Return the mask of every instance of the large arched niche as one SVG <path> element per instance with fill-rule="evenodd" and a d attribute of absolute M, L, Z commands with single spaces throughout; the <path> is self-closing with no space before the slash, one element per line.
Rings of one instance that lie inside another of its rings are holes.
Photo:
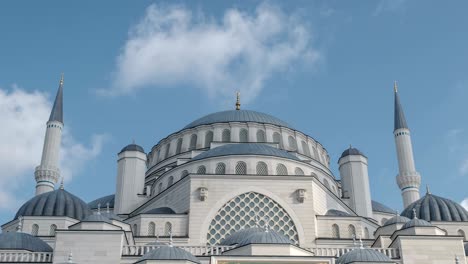
<path fill-rule="evenodd" d="M 250 227 L 256 227 L 255 218 L 257 215 L 260 221 L 260 225 L 264 225 L 266 220 L 268 220 L 270 228 L 289 237 L 294 244 L 299 244 L 303 235 L 303 231 L 296 216 L 286 204 L 273 194 L 263 191 L 256 190 L 240 191 L 238 190 L 235 195 L 231 193 L 230 197 L 218 202 L 205 221 L 201 230 L 207 244 L 212 245 L 218 244 L 227 236 L 239 230 Z"/>

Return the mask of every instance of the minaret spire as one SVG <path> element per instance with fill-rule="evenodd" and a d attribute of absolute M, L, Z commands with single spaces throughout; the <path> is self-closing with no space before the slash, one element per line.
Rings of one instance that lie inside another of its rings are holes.
<path fill-rule="evenodd" d="M 397 179 L 397 183 L 402 193 L 404 208 L 416 201 L 420 198 L 419 189 L 421 181 L 421 178 L 419 174 L 416 170 L 413 154 L 410 130 L 407 124 L 402 105 L 401 106 L 397 84 L 395 80 L 394 85 L 394 94 L 395 98 L 394 105 L 394 134 L 396 146 L 399 169 L 399 173 L 396 178 Z"/>
<path fill-rule="evenodd" d="M 37 166 L 35 171 L 36 187 L 36 196 L 46 192 L 53 191 L 60 177 L 59 162 L 59 153 L 60 149 L 62 132 L 64 124 L 63 121 L 63 91 L 64 77 L 62 73 L 59 83 L 59 86 L 47 125 L 42 155 L 41 164 Z"/>

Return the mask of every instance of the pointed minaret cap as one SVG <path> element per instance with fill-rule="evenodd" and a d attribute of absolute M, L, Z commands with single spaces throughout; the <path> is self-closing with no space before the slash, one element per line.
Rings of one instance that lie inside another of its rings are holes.
<path fill-rule="evenodd" d="M 398 93 L 398 90 L 396 81 L 395 80 L 394 87 L 395 98 L 394 107 L 394 131 L 398 129 L 404 128 L 408 129 L 408 127 L 404 113 L 403 109 L 401 105 Z"/>
<path fill-rule="evenodd" d="M 64 75 L 62 74 L 60 79 L 59 86 L 54 103 L 49 119 L 49 123 L 51 121 L 57 121 L 63 124 L 63 91 Z"/>

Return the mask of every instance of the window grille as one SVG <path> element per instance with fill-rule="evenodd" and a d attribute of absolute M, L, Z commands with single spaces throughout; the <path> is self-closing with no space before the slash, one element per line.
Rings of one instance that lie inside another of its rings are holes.
<path fill-rule="evenodd" d="M 238 161 L 235 169 L 235 173 L 239 175 L 243 175 L 247 174 L 247 166 L 245 162 L 241 161 L 239 161 L 239 163 Z"/>
<path fill-rule="evenodd" d="M 50 236 L 55 236 L 56 231 L 57 227 L 55 224 L 53 224 L 50 226 L 49 235 Z"/>
<path fill-rule="evenodd" d="M 355 225 L 349 225 L 348 228 L 348 234 L 350 238 L 354 238 L 352 237 L 356 238 L 356 230 L 354 226 Z"/>
<path fill-rule="evenodd" d="M 226 167 L 224 163 L 218 163 L 216 167 L 215 173 L 217 174 L 221 174 L 221 175 L 226 173 Z"/>
<path fill-rule="evenodd" d="M 176 154 L 180 154 L 181 152 L 181 151 L 183 140 L 182 138 L 179 138 L 177 142 L 176 149 Z"/>
<path fill-rule="evenodd" d="M 222 132 L 222 142 L 230 142 L 231 140 L 231 135 L 230 130 L 226 129 L 225 128 Z"/>
<path fill-rule="evenodd" d="M 155 231 L 156 227 L 154 222 L 150 222 L 148 225 L 148 236 L 155 236 Z"/>
<path fill-rule="evenodd" d="M 259 175 L 268 175 L 268 168 L 266 163 L 261 161 L 257 163 L 256 170 L 256 174 Z"/>
<path fill-rule="evenodd" d="M 212 131 L 208 131 L 205 136 L 205 147 L 210 147 L 211 142 L 213 142 L 213 133 Z"/>
<path fill-rule="evenodd" d="M 203 166 L 199 166 L 197 169 L 197 174 L 206 174 L 206 167 L 202 165 Z"/>
<path fill-rule="evenodd" d="M 39 227 L 37 224 L 33 224 L 32 226 L 31 235 L 36 236 L 38 235 Z"/>
<path fill-rule="evenodd" d="M 164 233 L 165 236 L 170 236 L 172 232 L 172 224 L 170 222 L 166 222 L 165 224 Z"/>
<path fill-rule="evenodd" d="M 220 208 L 218 212 L 212 220 L 207 235 L 207 243 L 210 245 L 217 245 L 226 237 L 242 229 L 256 227 L 256 216 L 260 219 L 258 224 L 263 227 L 267 221 L 270 228 L 283 235 L 289 238 L 293 244 L 298 244 L 298 233 L 294 223 L 288 213 L 277 203 L 272 199 L 262 194 L 252 192 L 248 192 L 235 197 L 227 202 L 224 206 Z"/>
<path fill-rule="evenodd" d="M 241 129 L 239 133 L 239 141 L 243 143 L 249 142 L 248 141 L 248 131 L 245 129 Z"/>
<path fill-rule="evenodd" d="M 304 172 L 301 168 L 297 167 L 295 169 L 295 175 L 304 175 Z"/>
<path fill-rule="evenodd" d="M 257 135 L 257 142 L 266 142 L 265 132 L 262 130 L 257 130 L 256 137 Z"/>
<path fill-rule="evenodd" d="M 276 170 L 276 174 L 279 175 L 288 175 L 288 172 L 286 166 L 282 164 L 277 164 Z"/>
<path fill-rule="evenodd" d="M 340 235 L 339 226 L 335 224 L 333 224 L 332 227 L 332 237 L 335 238 L 340 238 Z"/>

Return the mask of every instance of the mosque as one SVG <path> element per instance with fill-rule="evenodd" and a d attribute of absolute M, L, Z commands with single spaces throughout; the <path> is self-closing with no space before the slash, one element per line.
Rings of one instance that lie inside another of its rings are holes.
<path fill-rule="evenodd" d="M 69 192 L 60 183 L 59 152 L 63 127 L 63 81 L 62 77 L 47 126 L 41 162 L 35 169 L 36 195 L 20 207 L 13 219 L 1 226 L 0 243 L 0 263 L 151 264 L 155 263 L 248 264 L 284 263 L 309 264 L 389 263 L 422 264 L 467 263 L 468 212 L 456 202 L 432 193 L 427 189 L 420 198 L 421 175 L 417 172 L 413 156 L 410 130 L 403 111 L 396 85 L 394 89 L 394 134 L 398 164 L 397 186 L 401 191 L 404 210 L 400 213 L 372 199 L 369 185 L 368 160 L 365 154 L 353 147 L 344 150 L 340 156 L 328 153 L 325 147 L 312 137 L 281 120 L 265 113 L 241 109 L 239 98 L 233 110 L 212 113 L 195 120 L 157 142 L 148 152 L 136 144 L 125 146 L 117 155 L 116 191 L 88 203 Z M 330 162 L 339 162 L 339 177 L 330 171 Z"/>

